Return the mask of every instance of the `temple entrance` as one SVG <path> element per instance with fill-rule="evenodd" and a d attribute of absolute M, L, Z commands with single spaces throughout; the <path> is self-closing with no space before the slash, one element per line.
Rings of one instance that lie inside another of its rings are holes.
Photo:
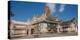
<path fill-rule="evenodd" d="M 48 23 L 48 31 L 52 33 L 56 33 L 57 31 L 56 32 L 57 28 L 56 29 L 57 25 L 56 27 L 57 24 L 55 23 Z"/>
<path fill-rule="evenodd" d="M 35 33 L 34 32 L 34 29 L 31 29 L 31 34 Z"/>

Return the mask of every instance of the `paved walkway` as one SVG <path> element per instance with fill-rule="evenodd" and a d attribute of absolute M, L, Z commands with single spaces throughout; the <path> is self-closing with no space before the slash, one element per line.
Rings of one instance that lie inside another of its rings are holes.
<path fill-rule="evenodd" d="M 22 39 L 26 39 L 29 38 L 27 39 L 32 38 L 37 38 L 48 37 L 55 37 L 66 36 L 74 36 L 78 34 L 76 33 L 72 33 L 74 32 L 70 33 L 48 33 L 40 34 L 36 34 L 29 36 L 19 37 L 11 38 L 13 39 L 17 39 L 15 38 Z"/>

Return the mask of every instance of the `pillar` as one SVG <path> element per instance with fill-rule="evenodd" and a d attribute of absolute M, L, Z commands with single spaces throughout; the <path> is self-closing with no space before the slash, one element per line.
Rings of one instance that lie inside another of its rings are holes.
<path fill-rule="evenodd" d="M 58 23 L 57 28 L 57 32 L 60 33 L 62 32 L 60 32 L 61 28 L 61 27 Z"/>
<path fill-rule="evenodd" d="M 31 34 L 31 26 L 29 24 L 28 29 L 28 35 L 30 38 Z"/>
<path fill-rule="evenodd" d="M 31 29 L 29 29 L 28 32 L 28 36 L 31 36 Z"/>

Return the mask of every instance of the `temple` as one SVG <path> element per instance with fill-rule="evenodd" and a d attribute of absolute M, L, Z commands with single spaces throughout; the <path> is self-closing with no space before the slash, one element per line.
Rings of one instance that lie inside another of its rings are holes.
<path fill-rule="evenodd" d="M 75 27 L 76 26 L 75 23 L 71 22 L 68 24 L 67 25 L 65 23 L 63 23 L 64 22 L 57 18 L 58 18 L 51 15 L 50 10 L 49 10 L 49 7 L 47 6 L 44 7 L 44 10 L 45 10 L 44 14 L 41 15 L 41 16 L 33 16 L 32 20 L 28 20 L 26 22 L 16 21 L 15 20 L 11 20 L 11 23 L 9 27 L 10 27 L 10 37 L 23 37 L 26 36 L 26 37 L 29 37 L 29 38 L 35 36 L 35 35 L 45 34 L 45 33 L 63 33 L 65 29 L 67 32 L 71 32 L 74 31 L 74 32 L 77 32 L 77 27 Z M 65 25 L 66 25 L 66 26 Z M 66 27 L 67 26 L 67 27 Z"/>

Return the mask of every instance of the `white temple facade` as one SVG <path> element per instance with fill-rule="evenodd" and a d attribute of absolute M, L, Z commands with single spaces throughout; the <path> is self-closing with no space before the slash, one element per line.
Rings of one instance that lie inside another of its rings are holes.
<path fill-rule="evenodd" d="M 33 17 L 32 20 L 27 20 L 29 21 L 23 22 L 19 21 L 11 20 L 11 23 L 9 27 L 10 27 L 10 35 L 11 37 L 22 36 L 28 36 L 29 37 L 36 34 L 45 33 L 51 32 L 56 33 L 62 33 L 63 29 L 61 25 L 62 21 L 60 21 L 57 17 L 51 16 L 49 8 L 46 6 L 45 7 L 45 13 L 41 16 L 40 17 L 36 16 Z M 76 25 L 72 24 L 70 25 L 74 31 L 75 30 L 77 30 L 73 27 Z M 68 29 L 69 31 L 69 28 Z"/>

